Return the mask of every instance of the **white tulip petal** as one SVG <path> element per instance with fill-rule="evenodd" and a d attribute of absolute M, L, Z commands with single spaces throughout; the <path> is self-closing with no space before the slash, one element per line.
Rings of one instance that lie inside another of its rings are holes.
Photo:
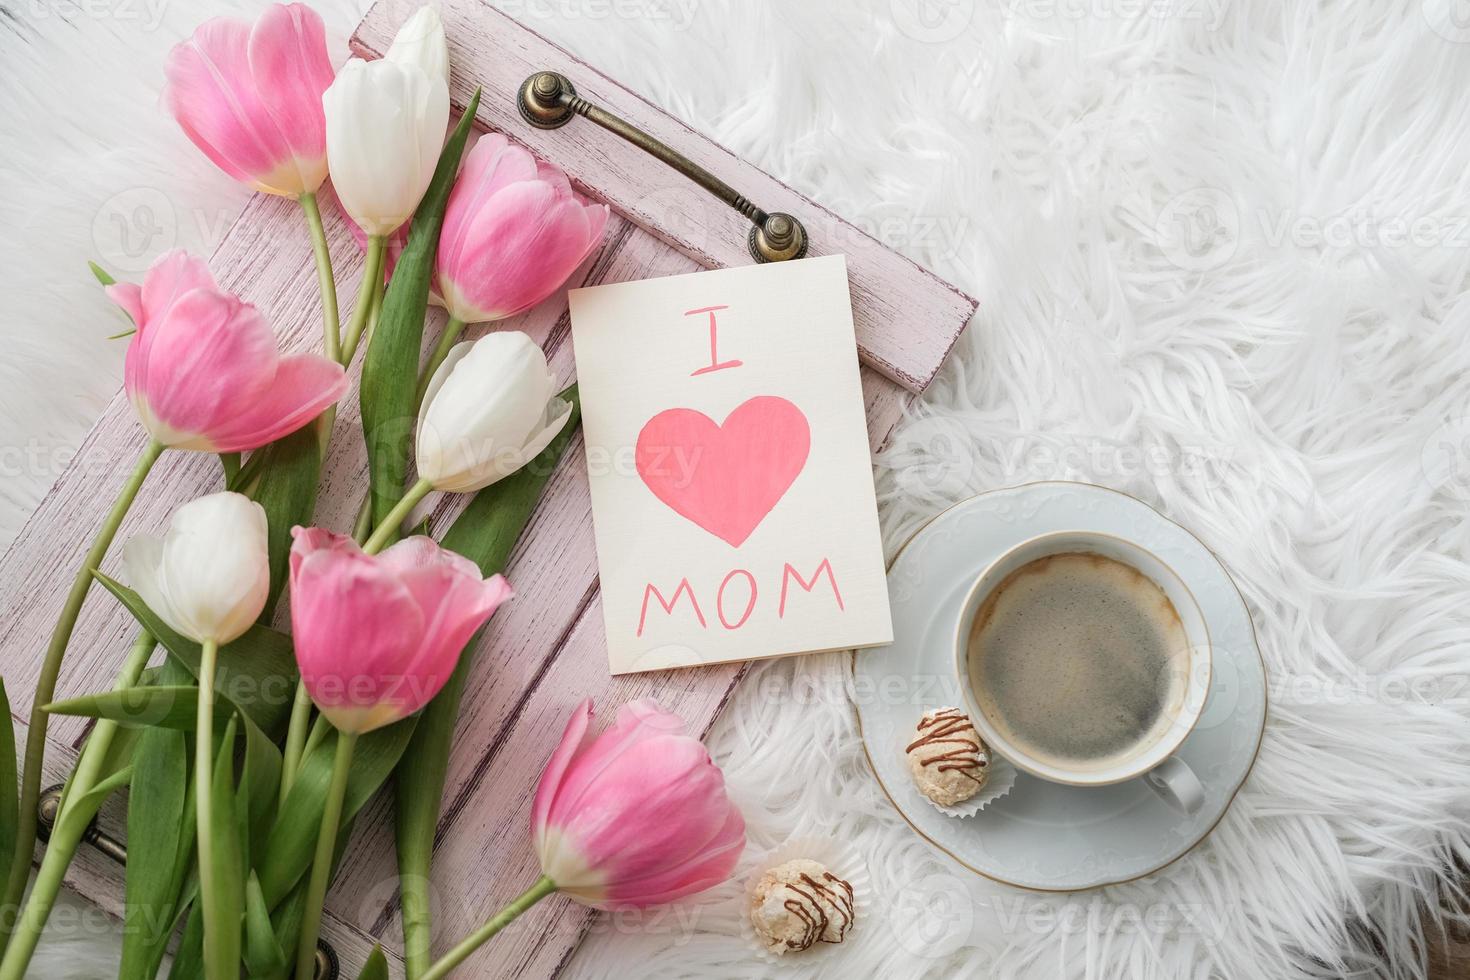
<path fill-rule="evenodd" d="M 427 409 L 434 401 L 439 391 L 458 363 L 475 347 L 476 341 L 463 341 L 453 346 L 430 378 L 422 403 L 420 424 L 422 424 L 422 416 L 427 414 Z"/>
<path fill-rule="evenodd" d="M 416 64 L 385 60 L 370 62 L 353 59 L 346 64 L 323 96 L 328 161 L 334 188 L 345 211 L 370 235 L 388 235 L 413 214 L 431 178 L 443 143 L 449 115 L 448 87 L 443 78 L 433 77 Z"/>
<path fill-rule="evenodd" d="M 548 421 L 548 406 L 555 384 L 539 346 L 522 332 L 495 332 L 470 344 L 457 345 L 431 380 L 420 417 L 417 444 L 418 473 L 438 489 L 457 492 L 481 488 L 519 469 L 530 457 L 526 448 L 542 435 Z"/>
<path fill-rule="evenodd" d="M 264 607 L 269 587 L 266 516 L 260 505 L 237 493 L 219 493 L 196 499 L 178 508 L 163 539 L 139 535 L 126 544 L 123 557 L 129 583 L 154 613 L 175 630 L 197 642 L 229 643 L 250 627 Z"/>
<path fill-rule="evenodd" d="M 161 538 L 151 535 L 139 534 L 125 543 L 122 554 L 124 583 L 137 593 L 149 610 L 178 632 L 184 632 L 179 623 L 179 617 L 159 580 L 164 544 Z"/>
<path fill-rule="evenodd" d="M 445 32 L 441 18 L 436 10 L 427 6 L 421 8 L 404 23 L 397 33 L 385 56 L 387 60 L 416 65 L 432 78 L 442 78 L 447 86 L 449 79 L 449 57 Z"/>

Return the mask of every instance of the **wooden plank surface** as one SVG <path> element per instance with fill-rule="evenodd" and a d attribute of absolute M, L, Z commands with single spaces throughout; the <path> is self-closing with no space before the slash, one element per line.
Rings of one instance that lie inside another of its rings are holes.
<path fill-rule="evenodd" d="M 481 0 L 444 0 L 439 6 L 447 29 L 452 67 L 451 99 L 457 107 L 466 104 L 476 85 L 484 87 L 477 120 L 486 127 L 502 131 L 568 172 L 578 187 L 709 269 L 751 263 L 746 244 L 748 220 L 638 148 L 580 117 L 558 130 L 545 131 L 526 125 L 517 112 L 514 96 L 521 82 L 536 70 L 551 69 L 567 74 L 581 95 L 685 154 L 767 211 L 785 211 L 798 217 L 808 230 L 813 255 L 843 253 L 847 256 L 859 349 L 865 363 L 916 393 L 926 388 L 976 307 L 975 301 L 945 281 L 730 152 Z M 352 38 L 353 49 L 365 57 L 379 57 L 421 0 L 378 0 Z"/>
<path fill-rule="evenodd" d="M 583 191 L 613 204 L 606 245 L 574 277 L 571 285 L 624 281 L 746 263 L 744 221 L 660 165 L 587 123 L 547 134 L 524 127 L 509 107 L 513 86 L 534 68 L 553 67 L 571 74 L 583 92 L 685 150 L 766 207 L 796 212 L 814 233 L 814 252 L 844 251 L 849 257 L 869 429 L 875 449 L 883 441 L 914 391 L 923 390 L 973 311 L 974 301 L 723 150 L 477 0 L 449 0 L 443 5 L 455 64 L 452 92 L 461 105 L 477 83 L 487 88 L 478 123 L 502 128 L 566 169 Z M 519 593 L 487 629 L 467 688 L 439 827 L 435 869 L 436 948 L 441 950 L 535 880 L 526 809 L 539 774 L 574 703 L 593 695 L 604 720 L 628 700 L 653 694 L 705 733 L 744 670 L 736 665 L 610 678 L 607 670 L 584 457 L 579 437 L 551 482 L 506 572 Z M 72 463 L 0 563 L 0 592 L 7 600 L 0 622 L 0 654 L 19 723 L 26 722 L 36 663 L 61 602 L 61 590 L 145 439 L 122 395 L 111 404 Z M 263 309 L 288 349 L 318 349 L 321 316 L 308 244 L 297 205 L 279 198 L 257 197 L 248 204 L 209 262 L 222 285 Z M 384 794 L 365 809 L 329 900 L 324 929 L 350 977 L 379 940 L 396 962 L 400 938 L 391 827 L 391 794 Z M 463 976 L 550 976 L 558 970 L 592 920 L 581 908 L 554 896 L 497 942 L 494 955 L 461 970 Z M 59 684 L 59 697 L 108 688 L 135 626 L 115 602 L 95 589 L 83 614 Z M 323 478 L 317 523 L 340 531 L 349 528 L 366 481 L 356 389 L 343 400 Z M 218 462 L 201 454 L 168 453 L 160 463 L 120 535 L 161 528 L 176 505 L 221 487 Z M 564 291 L 531 312 L 496 329 L 523 329 L 541 344 L 561 381 L 575 377 Z M 109 912 L 120 910 L 121 875 L 105 858 L 84 848 L 68 882 Z M 327 228 L 344 304 L 355 294 L 362 261 L 335 207 L 327 207 Z M 414 4 L 381 0 L 353 41 L 367 55 L 379 50 Z M 59 781 L 85 731 L 77 719 L 54 720 L 47 774 Z M 435 526 L 442 530 L 465 502 L 453 497 L 432 502 Z M 121 836 L 121 808 L 116 802 L 103 813 L 104 829 Z M 425 330 L 431 344 L 444 318 L 436 310 Z M 103 569 L 117 572 L 116 548 Z"/>

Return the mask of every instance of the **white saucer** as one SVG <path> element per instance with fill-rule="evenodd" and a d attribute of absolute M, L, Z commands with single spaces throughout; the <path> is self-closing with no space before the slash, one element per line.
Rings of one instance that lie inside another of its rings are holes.
<path fill-rule="evenodd" d="M 987 878 L 1038 891 L 1074 891 L 1132 880 L 1159 870 L 1185 854 L 1216 827 L 1252 768 L 1262 736 L 1267 702 L 1265 671 L 1245 602 L 1221 564 L 1196 537 L 1135 498 L 1090 484 L 1046 482 L 990 492 L 956 505 L 927 524 L 901 549 L 888 574 L 895 640 L 891 646 L 853 653 L 853 693 L 871 769 L 895 807 L 924 839 L 965 867 Z M 1031 536 L 1062 529 L 1107 532 L 1140 543 L 1170 564 L 1187 582 L 1207 620 L 1214 653 L 1213 677 L 1205 713 L 1178 753 L 1206 785 L 1206 802 L 1194 816 L 1180 815 L 1139 780 L 1098 788 L 1067 787 L 1020 773 L 1012 791 L 968 820 L 952 820 L 929 805 L 913 786 L 902 752 L 903 738 L 927 709 L 961 703 L 953 665 L 952 637 L 962 601 L 974 579 L 1000 553 Z"/>

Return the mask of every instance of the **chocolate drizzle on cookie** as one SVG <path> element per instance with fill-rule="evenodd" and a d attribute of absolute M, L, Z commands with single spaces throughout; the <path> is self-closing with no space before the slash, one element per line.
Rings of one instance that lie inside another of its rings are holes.
<path fill-rule="evenodd" d="M 804 872 L 800 877 L 800 884 L 786 884 L 786 889 L 798 896 L 784 901 L 784 907 L 803 923 L 802 937 L 785 942 L 789 950 L 805 950 L 817 942 L 838 943 L 843 941 L 854 920 L 854 894 L 850 883 L 826 871 L 820 882 Z M 829 929 L 835 933 L 835 938 L 825 938 Z M 828 915 L 828 908 L 832 909 L 835 917 Z"/>
<path fill-rule="evenodd" d="M 947 708 L 921 719 L 916 728 L 922 735 L 906 747 L 905 752 L 911 754 L 918 750 L 948 746 L 952 747 L 932 754 L 921 755 L 920 762 L 925 767 L 934 767 L 940 772 L 956 772 L 980 785 L 984 785 L 983 772 L 988 767 L 988 760 L 982 755 L 982 744 L 968 716 L 954 708 Z"/>

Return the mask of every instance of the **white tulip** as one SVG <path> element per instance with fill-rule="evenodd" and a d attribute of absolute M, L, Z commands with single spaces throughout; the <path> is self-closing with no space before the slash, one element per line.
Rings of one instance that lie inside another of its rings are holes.
<path fill-rule="evenodd" d="M 454 346 L 432 377 L 423 401 L 416 441 L 417 465 L 420 477 L 439 490 L 464 493 L 481 489 L 517 471 L 544 449 L 570 419 L 572 404 L 556 396 L 556 385 L 541 349 L 524 333 L 506 330 Z"/>
<path fill-rule="evenodd" d="M 386 55 L 386 59 L 401 63 L 418 65 L 432 78 L 442 78 L 447 86 L 449 82 L 449 58 L 446 37 L 442 21 L 437 11 L 430 7 L 422 7 L 399 29 Z"/>
<path fill-rule="evenodd" d="M 370 236 L 388 236 L 413 214 L 434 172 L 447 129 L 449 114 L 448 59 L 442 24 L 434 11 L 425 8 L 404 24 L 385 58 L 375 61 L 349 60 L 323 95 L 328 166 L 333 186 L 345 212 Z"/>
<path fill-rule="evenodd" d="M 125 579 L 155 614 L 176 631 L 199 643 L 211 642 L 223 645 L 242 635 L 256 620 L 265 606 L 270 584 L 267 544 L 267 519 L 262 506 L 239 493 L 223 492 L 196 499 L 177 509 L 163 538 L 142 534 L 129 541 L 122 552 Z"/>

